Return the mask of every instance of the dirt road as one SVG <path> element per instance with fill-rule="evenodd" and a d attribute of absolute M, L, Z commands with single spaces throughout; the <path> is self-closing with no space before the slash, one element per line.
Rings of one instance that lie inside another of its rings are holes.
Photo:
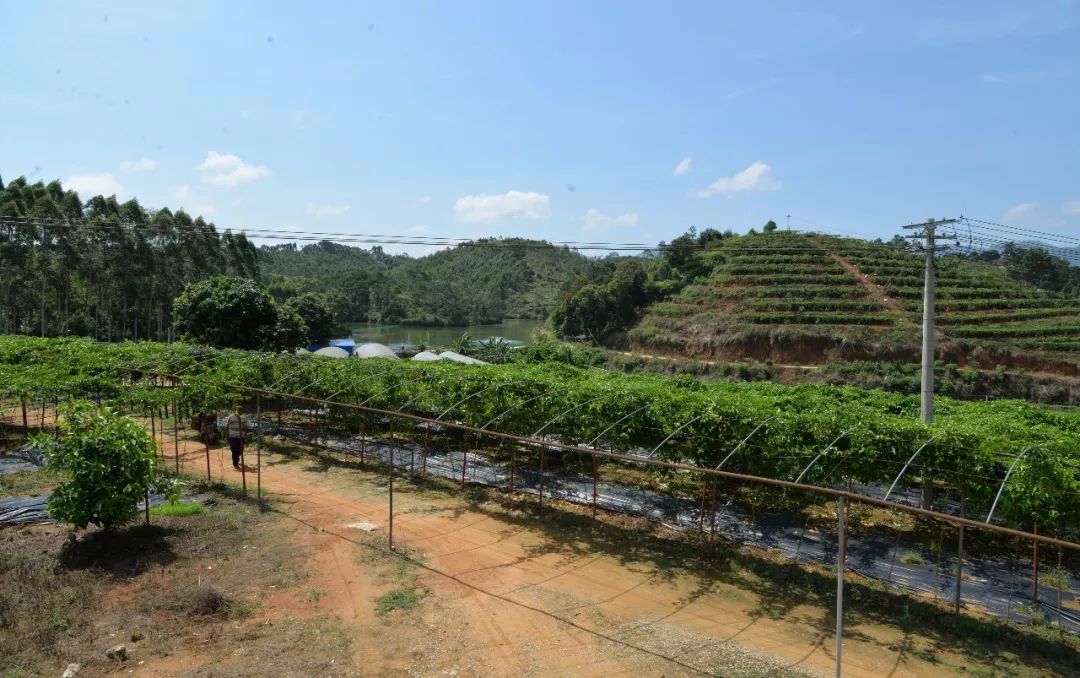
<path fill-rule="evenodd" d="M 823 674 L 833 672 L 832 608 L 778 603 L 724 583 L 657 557 L 633 542 L 617 542 L 606 529 L 558 528 L 531 513 L 491 503 L 468 502 L 462 494 L 420 489 L 399 478 L 395 488 L 394 543 L 421 563 L 417 580 L 431 592 L 415 625 L 393 627 L 373 614 L 374 585 L 363 557 L 373 543 L 385 543 L 388 513 L 387 479 L 349 459 L 336 463 L 264 453 L 262 484 L 281 511 L 308 529 L 305 541 L 316 546 L 312 582 L 328 592 L 322 604 L 354 629 L 356 666 L 365 674 L 456 675 L 734 675 L 790 675 L 791 671 Z M 849 627 L 844 649 L 845 676 L 896 676 L 948 674 L 961 661 L 936 647 L 931 662 L 921 658 L 919 648 L 932 642 L 888 628 L 867 625 Z M 205 474 L 206 464 L 202 447 L 185 441 L 182 458 L 188 472 Z M 210 467 L 212 477 L 239 485 L 240 475 L 213 449 Z M 255 476 L 248 474 L 248 489 L 254 493 Z M 171 454 L 174 445 L 168 439 L 162 447 Z"/>

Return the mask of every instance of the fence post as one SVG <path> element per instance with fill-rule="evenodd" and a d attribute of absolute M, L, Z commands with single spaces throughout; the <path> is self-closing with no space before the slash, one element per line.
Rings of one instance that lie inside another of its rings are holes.
<path fill-rule="evenodd" d="M 516 442 L 512 444 L 512 453 L 510 474 L 509 489 L 511 493 L 514 491 L 516 466 L 516 459 L 517 445 Z"/>
<path fill-rule="evenodd" d="M 394 495 L 394 477 L 395 473 L 394 458 L 394 446 L 393 419 L 391 418 L 389 426 L 389 432 L 390 436 L 388 457 L 389 463 L 389 513 L 388 526 L 389 548 L 394 550 L 393 535 L 393 517 L 394 511 L 393 507 Z"/>
<path fill-rule="evenodd" d="M 180 417 L 178 404 L 174 402 L 173 406 L 174 430 L 174 454 L 175 472 L 178 477 L 180 474 L 180 460 L 179 437 L 179 417 Z"/>
<path fill-rule="evenodd" d="M 24 397 L 20 399 L 21 403 L 22 418 L 24 431 L 28 434 L 29 430 L 27 410 L 26 399 Z"/>
<path fill-rule="evenodd" d="M 430 422 L 425 422 L 424 446 L 422 460 L 422 475 L 427 476 L 426 464 L 429 453 L 430 433 Z"/>
<path fill-rule="evenodd" d="M 205 449 L 207 476 L 207 482 L 211 481 L 210 449 L 209 442 L 209 435 L 208 426 L 204 418 L 200 422 L 200 427 L 202 430 L 202 435 Z M 201 413 L 200 417 L 205 417 Z"/>
<path fill-rule="evenodd" d="M 462 487 L 464 487 L 466 480 L 466 470 L 468 454 L 468 443 L 469 433 L 466 431 L 463 437 L 463 458 L 461 480 Z"/>
<path fill-rule="evenodd" d="M 1037 608 L 1038 602 L 1039 557 L 1038 548 L 1038 542 L 1033 539 L 1033 563 L 1032 586 L 1032 601 L 1033 615 Z M 1033 525 L 1033 534 L 1038 536 L 1038 525 L 1036 521 Z"/>
<path fill-rule="evenodd" d="M 597 511 L 597 495 L 598 473 L 598 460 L 594 455 L 592 458 L 593 484 L 592 489 L 592 516 L 595 520 Z"/>
<path fill-rule="evenodd" d="M 255 424 L 256 442 L 257 468 L 257 501 L 262 507 L 261 500 L 261 436 L 259 429 L 261 418 L 261 394 L 256 393 L 256 420 Z"/>
<path fill-rule="evenodd" d="M 539 508 L 542 512 L 543 506 L 543 494 L 545 475 L 545 470 L 546 450 L 542 445 L 541 449 L 539 491 Z"/>
<path fill-rule="evenodd" d="M 961 601 L 962 572 L 964 553 L 964 536 L 965 526 L 960 523 L 958 538 L 958 560 L 956 574 L 955 591 L 954 612 L 960 613 Z"/>
<path fill-rule="evenodd" d="M 150 502 L 149 487 L 144 488 L 144 500 L 145 498 L 144 511 L 145 523 L 148 527 L 150 524 L 150 513 L 149 500 Z"/>
<path fill-rule="evenodd" d="M 846 559 L 846 497 L 842 494 L 839 498 L 838 513 L 838 521 L 839 525 L 838 538 L 839 547 L 838 552 L 836 607 L 835 658 L 835 673 L 837 678 L 841 678 L 842 630 L 843 610 L 844 575 Z"/>

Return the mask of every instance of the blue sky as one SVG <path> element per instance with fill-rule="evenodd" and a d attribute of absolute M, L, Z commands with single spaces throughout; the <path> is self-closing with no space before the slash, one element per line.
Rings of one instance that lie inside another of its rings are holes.
<path fill-rule="evenodd" d="M 0 176 L 69 181 L 85 196 L 102 189 L 139 199 L 146 207 L 181 206 L 226 227 L 441 236 L 518 235 L 559 240 L 658 241 L 693 226 L 744 229 L 791 215 L 791 226 L 886 238 L 909 221 L 962 214 L 1073 235 L 1080 233 L 1080 16 L 1076 2 L 850 3 L 471 3 L 1 3 L 3 67 L 0 71 Z"/>

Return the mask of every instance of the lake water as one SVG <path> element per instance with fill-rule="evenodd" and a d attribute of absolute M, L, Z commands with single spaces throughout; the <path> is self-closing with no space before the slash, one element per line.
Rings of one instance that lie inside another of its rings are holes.
<path fill-rule="evenodd" d="M 376 342 L 384 344 L 395 350 L 412 348 L 421 343 L 429 347 L 449 347 L 465 333 L 477 340 L 483 340 L 494 337 L 500 337 L 513 344 L 520 345 L 532 343 L 531 335 L 536 330 L 544 326 L 543 320 L 508 319 L 501 323 L 458 327 L 436 327 L 409 325 L 370 325 L 366 323 L 346 323 L 352 329 L 352 336 L 357 343 Z"/>

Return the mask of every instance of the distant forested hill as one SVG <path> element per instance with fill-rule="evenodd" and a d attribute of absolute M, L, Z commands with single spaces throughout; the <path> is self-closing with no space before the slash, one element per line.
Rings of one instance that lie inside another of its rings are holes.
<path fill-rule="evenodd" d="M 520 239 L 486 239 L 462 245 L 417 259 L 387 254 L 377 247 L 368 250 L 323 242 L 299 248 L 292 245 L 261 247 L 260 262 L 271 292 L 281 299 L 309 288 L 329 294 L 341 320 L 438 325 L 460 325 L 501 321 L 505 318 L 546 318 L 562 290 L 576 277 L 587 274 L 594 264 L 580 253 L 539 241 Z"/>

